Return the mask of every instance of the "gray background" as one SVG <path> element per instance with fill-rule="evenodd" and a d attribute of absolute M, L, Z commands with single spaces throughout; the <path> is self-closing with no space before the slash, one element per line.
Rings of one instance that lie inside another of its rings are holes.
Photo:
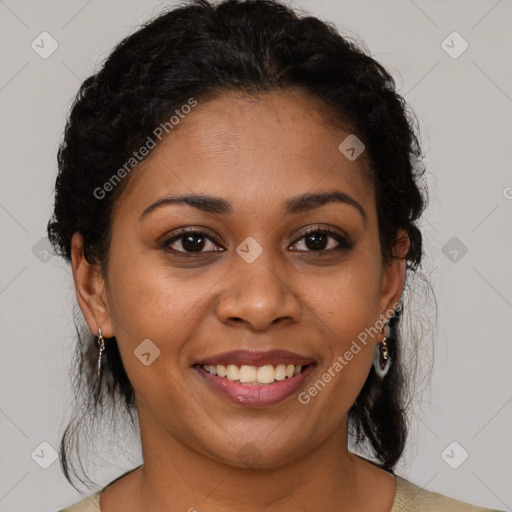
<path fill-rule="evenodd" d="M 511 48 L 512 1 L 508 0 L 452 1 L 403 0 L 389 1 L 322 1 L 303 0 L 292 3 L 326 20 L 332 20 L 344 34 L 361 36 L 377 60 L 390 70 L 419 119 L 430 190 L 430 204 L 422 225 L 426 244 L 425 273 L 435 289 L 439 311 L 436 325 L 432 309 L 422 302 L 421 291 L 416 298 L 416 310 L 433 321 L 417 328 L 426 331 L 420 356 L 426 365 L 433 358 L 432 383 L 423 387 L 414 409 L 415 415 L 405 457 L 396 471 L 419 485 L 462 500 L 508 511 L 512 510 L 511 430 L 512 418 L 512 351 L 510 341 L 512 310 L 512 221 L 511 124 L 512 91 Z M 0 413 L 1 450 L 0 463 L 0 511 L 54 511 L 81 498 L 64 480 L 57 460 L 45 470 L 39 464 L 51 461 L 51 449 L 44 442 L 56 449 L 71 408 L 69 373 L 75 333 L 72 322 L 72 307 L 75 297 L 70 271 L 60 259 L 45 252 L 45 227 L 51 212 L 57 150 L 69 105 L 79 86 L 117 41 L 166 4 L 149 2 L 0 0 L 1 67 L 0 72 L 0 162 L 1 174 L 0 201 L 1 254 L 0 259 L 0 330 L 2 343 Z M 127 441 L 124 452 L 106 446 L 91 468 L 93 478 L 103 485 L 140 462 L 139 443 Z M 44 60 L 30 45 L 45 30 L 59 43 L 56 51 Z M 470 456 L 456 470 L 449 466 L 461 460 L 463 448 Z M 446 37 L 456 30 L 470 46 L 459 56 L 464 41 L 456 36 Z"/>

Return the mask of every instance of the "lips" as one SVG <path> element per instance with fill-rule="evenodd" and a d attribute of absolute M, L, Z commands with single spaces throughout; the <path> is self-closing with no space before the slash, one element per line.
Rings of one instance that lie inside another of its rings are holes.
<path fill-rule="evenodd" d="M 255 351 L 247 350 L 235 350 L 210 356 L 196 362 L 194 365 L 227 365 L 232 364 L 240 366 L 242 365 L 255 366 L 287 364 L 292 364 L 298 366 L 306 366 L 314 363 L 314 360 L 305 356 L 299 354 L 284 350 Z"/>
<path fill-rule="evenodd" d="M 205 370 L 202 366 L 195 365 L 194 369 L 207 385 L 210 389 L 239 406 L 254 407 L 262 407 L 275 405 L 289 399 L 299 391 L 305 385 L 305 381 L 309 379 L 316 365 L 312 364 L 305 367 L 300 373 L 289 378 L 267 384 L 252 385 L 244 384 L 214 375 Z"/>

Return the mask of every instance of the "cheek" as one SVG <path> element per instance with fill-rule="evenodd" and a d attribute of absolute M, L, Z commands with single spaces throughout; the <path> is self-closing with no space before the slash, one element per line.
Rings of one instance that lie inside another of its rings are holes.
<path fill-rule="evenodd" d="M 330 304 L 329 311 L 334 312 L 326 321 L 325 336 L 322 341 L 323 345 L 323 356 L 313 389 L 305 390 L 312 395 L 317 394 L 322 396 L 320 401 L 326 406 L 335 403 L 339 414 L 331 421 L 339 420 L 345 415 L 356 399 L 362 388 L 370 370 L 373 360 L 378 330 L 375 325 L 379 318 L 377 309 L 378 303 L 375 299 L 375 286 L 372 294 L 368 291 L 370 287 L 362 287 L 352 288 L 347 286 L 338 296 L 333 295 L 335 303 Z"/>
<path fill-rule="evenodd" d="M 353 387 L 357 394 L 366 377 L 372 362 L 376 342 L 379 338 L 380 316 L 379 304 L 380 294 L 380 270 L 379 261 L 363 254 L 358 258 L 353 258 L 333 276 L 328 279 L 319 280 L 309 295 L 309 303 L 323 326 L 326 359 L 322 361 L 322 367 L 337 376 L 331 378 L 337 382 L 344 382 L 343 386 Z"/>
<path fill-rule="evenodd" d="M 323 312 L 322 317 L 326 319 L 333 331 L 344 336 L 355 336 L 361 331 L 379 319 L 381 272 L 380 266 L 371 258 L 362 255 L 351 258 L 334 273 L 319 279 L 313 279 L 309 284 L 308 301 L 314 305 L 317 313 Z"/>
<path fill-rule="evenodd" d="M 141 263 L 126 265 L 112 260 L 113 271 L 110 278 L 111 300 L 111 315 L 121 357 L 128 376 L 138 390 L 153 385 L 160 379 L 170 379 L 169 386 L 173 379 L 166 372 L 173 372 L 180 363 L 185 346 L 201 316 L 201 300 L 204 294 L 204 288 L 168 274 L 163 267 Z M 151 361 L 149 365 L 144 364 L 142 354 L 147 353 L 146 362 Z"/>
<path fill-rule="evenodd" d="M 110 278 L 112 299 L 111 313 L 121 330 L 127 331 L 133 340 L 137 339 L 154 338 L 155 342 L 165 345 L 172 334 L 173 329 L 181 329 L 187 324 L 189 315 L 193 314 L 204 293 L 204 288 L 198 285 L 198 281 L 193 282 L 175 272 L 171 273 L 165 265 L 157 264 L 150 257 L 130 262 L 124 261 L 112 262 L 113 271 Z"/>
<path fill-rule="evenodd" d="M 183 385 L 178 375 L 187 344 L 199 320 L 201 305 L 201 288 L 196 286 L 191 287 L 176 279 L 172 279 L 162 273 L 153 273 L 145 271 L 123 271 L 120 267 L 117 281 L 114 279 L 113 302 L 115 306 L 112 316 L 120 354 L 125 370 L 138 398 L 156 410 L 163 401 L 177 402 L 183 411 L 188 407 L 188 402 L 183 396 Z"/>

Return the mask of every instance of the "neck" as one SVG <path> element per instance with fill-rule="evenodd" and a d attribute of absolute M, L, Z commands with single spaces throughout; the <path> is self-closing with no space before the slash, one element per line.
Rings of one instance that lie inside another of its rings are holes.
<path fill-rule="evenodd" d="M 258 458 L 254 456 L 254 467 L 239 467 L 221 460 L 215 456 L 181 441 L 159 428 L 158 424 L 152 422 L 150 430 L 141 429 L 144 464 L 136 473 L 137 505 L 134 509 L 159 511 L 174 510 L 222 512 L 236 508 L 248 512 L 284 512 L 301 510 L 320 510 L 341 512 L 366 509 L 363 503 L 368 502 L 368 486 L 376 483 L 375 468 L 347 450 L 347 426 L 346 419 L 335 433 L 304 453 L 289 455 L 287 460 L 280 465 L 260 463 L 262 467 L 258 467 Z M 149 425 L 146 420 L 140 425 Z M 253 446 L 254 453 L 259 451 Z"/>

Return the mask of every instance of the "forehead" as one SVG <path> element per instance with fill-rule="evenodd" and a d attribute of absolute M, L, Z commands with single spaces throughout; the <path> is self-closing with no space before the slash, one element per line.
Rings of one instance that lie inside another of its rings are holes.
<path fill-rule="evenodd" d="M 126 207 L 142 210 L 145 204 L 169 193 L 206 193 L 217 196 L 238 198 L 239 207 L 255 202 L 268 205 L 274 201 L 282 203 L 286 197 L 318 189 L 337 188 L 355 196 L 371 210 L 373 191 L 365 152 L 352 162 L 337 147 L 351 134 L 350 129 L 335 125 L 326 118 L 324 106 L 307 94 L 297 91 L 277 91 L 253 96 L 243 96 L 239 94 L 226 94 L 211 100 L 198 103 L 191 112 L 181 118 L 178 125 L 166 135 L 146 159 L 135 168 L 126 189 L 116 205 L 116 212 Z"/>

